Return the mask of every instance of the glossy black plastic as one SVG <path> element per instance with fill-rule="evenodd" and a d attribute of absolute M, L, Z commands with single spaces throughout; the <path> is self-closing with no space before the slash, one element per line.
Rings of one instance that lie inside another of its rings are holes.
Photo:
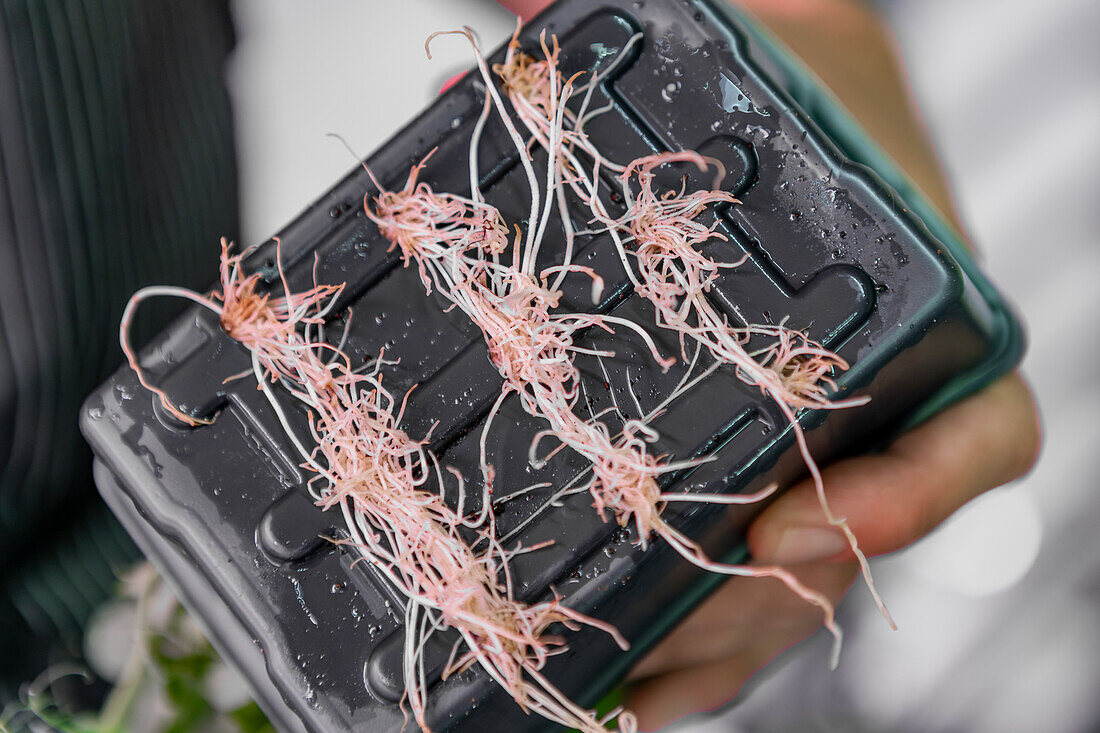
<path fill-rule="evenodd" d="M 529 47 L 543 26 L 561 40 L 563 71 L 605 69 L 618 58 L 591 104 L 610 108 L 586 127 L 605 156 L 620 162 L 661 150 L 695 149 L 722 160 L 728 172 L 722 184 L 742 201 L 710 214 L 726 238 L 706 245 L 719 261 L 748 260 L 723 274 L 711 296 L 732 321 L 780 322 L 808 330 L 851 362 L 840 392 L 872 397 L 865 408 L 800 416 L 820 460 L 867 449 L 956 385 L 960 374 L 994 374 L 1010 367 L 1019 347 L 997 327 L 985 292 L 876 175 L 842 156 L 832 141 L 749 56 L 741 22 L 698 1 L 562 1 L 534 22 L 522 38 Z M 101 490 L 144 548 L 175 581 L 228 656 L 240 660 L 273 717 L 288 729 L 396 731 L 402 727 L 400 599 L 363 563 L 321 538 L 339 534 L 340 517 L 311 506 L 295 454 L 254 382 L 222 380 L 249 368 L 246 350 L 223 334 L 211 314 L 194 308 L 163 333 L 142 356 L 147 373 L 183 408 L 214 418 L 212 425 L 186 429 L 166 415 L 126 368 L 88 399 L 82 426 L 100 461 Z M 541 425 L 512 399 L 503 407 L 488 441 L 497 480 L 499 532 L 527 544 L 553 539 L 554 546 L 515 560 L 519 595 L 535 600 L 557 589 L 574 608 L 614 623 L 633 644 L 624 654 L 606 636 L 586 629 L 571 635 L 571 651 L 552 660 L 546 674 L 569 695 L 589 706 L 615 685 L 632 663 L 716 584 L 657 541 L 643 552 L 633 535 L 598 516 L 586 494 L 567 495 L 553 508 L 548 499 L 585 475 L 585 462 L 564 450 L 538 471 L 528 464 L 528 446 Z M 478 333 L 464 316 L 424 290 L 361 211 L 373 187 L 359 168 L 280 233 L 291 287 L 308 287 L 315 269 L 321 282 L 348 284 L 332 328 L 342 330 L 348 306 L 353 310 L 346 350 L 358 360 L 386 350 L 386 383 L 398 394 L 415 385 L 403 427 L 416 439 L 432 431 L 432 449 L 476 484 L 479 426 L 502 384 Z M 722 368 L 672 404 L 653 423 L 662 436 L 655 451 L 681 458 L 710 455 L 713 460 L 668 481 L 682 491 L 739 492 L 795 480 L 805 471 L 778 408 Z M 485 88 L 470 74 L 368 160 L 370 167 L 389 187 L 401 186 L 411 166 L 437 147 L 422 177 L 439 190 L 467 193 L 468 143 Z M 684 373 L 684 361 L 662 374 L 636 335 L 589 332 L 582 342 L 617 354 L 602 361 L 578 357 L 585 379 L 583 409 L 598 412 L 615 402 L 629 418 L 658 406 Z M 484 675 L 473 669 L 432 686 L 430 716 L 435 731 L 536 731 L 553 726 L 523 712 Z M 576 261 L 596 268 L 608 284 L 599 303 L 591 303 L 587 279 L 566 279 L 564 308 L 615 313 L 649 327 L 664 353 L 680 355 L 677 340 L 652 329 L 652 309 L 630 286 L 607 237 L 583 237 Z M 482 188 L 509 221 L 522 224 L 530 194 L 515 151 L 495 119 L 488 126 L 479 152 Z M 743 559 L 743 529 L 759 509 L 679 504 L 665 514 L 717 558 Z M 249 259 L 250 266 L 274 276 L 274 250 L 270 242 Z M 703 180 L 688 169 L 665 171 L 666 184 Z M 542 257 L 548 265 L 562 254 L 554 226 Z M 554 487 L 502 499 L 544 480 Z M 582 230 L 588 216 L 575 201 L 574 222 Z"/>

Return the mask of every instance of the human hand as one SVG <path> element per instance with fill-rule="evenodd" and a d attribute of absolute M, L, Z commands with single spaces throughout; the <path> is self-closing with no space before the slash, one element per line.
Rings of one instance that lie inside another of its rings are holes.
<path fill-rule="evenodd" d="M 891 552 L 917 541 L 975 496 L 1025 474 L 1036 458 L 1040 439 L 1035 404 L 1021 376 L 1012 373 L 897 439 L 880 454 L 843 460 L 824 469 L 824 478 L 832 511 L 845 518 L 868 556 Z M 644 730 L 656 729 L 688 713 L 715 708 L 732 698 L 756 671 L 821 625 L 820 611 L 792 594 L 782 583 L 772 579 L 738 578 L 730 579 L 632 670 L 628 702 Z M 808 63 L 867 130 L 960 231 L 948 187 L 912 102 L 890 34 L 877 16 L 858 0 L 744 0 L 742 4 Z M 792 487 L 759 516 L 748 532 L 749 547 L 757 563 L 786 565 L 806 584 L 838 603 L 858 573 L 848 544 L 826 521 L 809 480 Z M 550 3 L 545 0 L 501 0 L 503 4 L 527 19 Z"/>
<path fill-rule="evenodd" d="M 1040 440 L 1034 405 L 1023 379 L 1013 373 L 898 438 L 880 454 L 843 460 L 824 469 L 824 480 L 833 512 L 846 518 L 867 556 L 893 552 L 921 538 L 973 497 L 1026 473 L 1034 460 Z M 751 676 L 780 653 L 821 626 L 820 610 L 803 602 L 779 582 L 771 579 L 735 578 L 725 583 L 634 668 L 627 704 L 637 714 L 642 730 L 653 730 L 687 714 L 716 708 L 731 699 Z M 826 524 L 812 484 L 804 480 L 779 497 L 749 528 L 749 547 L 757 563 L 786 565 L 803 583 L 838 603 L 859 571 L 845 539 Z"/>

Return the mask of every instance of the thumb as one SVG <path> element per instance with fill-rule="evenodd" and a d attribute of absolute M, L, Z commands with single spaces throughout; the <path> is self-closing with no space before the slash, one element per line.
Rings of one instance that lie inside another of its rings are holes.
<path fill-rule="evenodd" d="M 1039 443 L 1039 429 L 1034 402 L 1022 378 L 1013 373 L 900 437 L 882 453 L 840 461 L 823 471 L 827 497 L 835 515 L 846 518 L 867 556 L 891 552 L 920 539 L 969 500 L 1026 472 L 1035 460 Z M 852 559 L 845 538 L 826 522 L 811 482 L 801 482 L 774 502 L 750 527 L 748 541 L 756 561 L 781 564 L 830 559 Z"/>

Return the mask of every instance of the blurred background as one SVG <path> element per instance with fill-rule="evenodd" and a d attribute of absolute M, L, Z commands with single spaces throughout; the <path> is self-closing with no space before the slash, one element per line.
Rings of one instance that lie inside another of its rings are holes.
<path fill-rule="evenodd" d="M 95 610 L 137 555 L 91 491 L 88 456 L 73 428 L 78 401 L 121 359 L 112 343 L 123 294 L 152 279 L 200 287 L 213 278 L 218 236 L 231 234 L 244 243 L 262 242 L 355 164 L 347 150 L 325 133 L 339 133 L 360 156 L 370 152 L 432 99 L 446 79 L 469 66 L 467 50 L 459 43 L 439 43 L 432 63 L 423 56 L 423 39 L 435 30 L 472 25 L 491 48 L 512 32 L 513 17 L 488 0 L 326 0 L 239 0 L 188 4 L 134 0 L 117 13 L 96 12 L 87 3 L 5 2 L 0 8 L 0 144 L 4 177 L 0 179 L 0 332 L 11 356 L 0 368 L 0 427 L 1 655 L 11 661 L 0 688 L 6 700 L 46 666 L 85 652 L 92 667 L 108 680 L 122 676 L 136 599 L 147 593 L 165 627 L 180 622 L 139 571 L 108 611 Z M 840 610 L 848 636 L 840 669 L 825 671 L 828 639 L 816 636 L 770 668 L 731 707 L 673 725 L 675 731 L 1087 731 L 1100 729 L 1100 524 L 1099 377 L 1087 365 L 1099 355 L 1094 339 L 1075 331 L 1079 319 L 1100 316 L 1100 206 L 1100 43 L 1100 5 L 1093 0 L 879 0 L 911 75 L 912 87 L 955 190 L 958 207 L 990 277 L 1013 299 L 1029 325 L 1030 348 L 1023 367 L 1042 409 L 1046 446 L 1030 476 L 978 499 L 918 545 L 876 562 L 876 579 L 901 628 L 891 633 L 858 587 Z M 244 705 L 229 673 L 220 678 L 219 710 Z M 104 688 L 75 685 L 74 700 L 102 695 Z M 149 720 L 169 720 L 163 699 L 150 707 Z M 152 312 L 147 330 L 168 315 Z"/>

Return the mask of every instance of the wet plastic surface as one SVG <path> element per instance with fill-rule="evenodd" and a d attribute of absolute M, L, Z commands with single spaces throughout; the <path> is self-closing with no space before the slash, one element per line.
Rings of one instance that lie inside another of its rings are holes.
<path fill-rule="evenodd" d="M 976 283 L 876 177 L 841 156 L 825 134 L 750 60 L 737 20 L 715 15 L 705 4 L 675 1 L 585 3 L 566 0 L 532 23 L 527 46 L 543 26 L 560 38 L 564 73 L 607 67 L 636 32 L 644 35 L 602 84 L 591 107 L 611 106 L 585 128 L 606 156 L 620 162 L 661 150 L 695 149 L 723 160 L 728 172 L 723 185 L 743 202 L 710 214 L 728 239 L 707 245 L 718 261 L 749 260 L 722 275 L 711 296 L 733 320 L 804 327 L 853 364 L 841 380 L 845 393 L 870 394 L 869 406 L 801 417 L 819 460 L 868 448 L 958 382 L 958 374 L 994 374 L 1009 368 L 1019 349 L 997 325 L 985 282 Z M 246 351 L 222 333 L 209 313 L 189 310 L 142 357 L 149 374 L 184 408 L 215 419 L 212 425 L 189 429 L 168 418 L 125 368 L 87 401 L 82 426 L 103 465 L 101 489 L 154 559 L 179 551 L 198 571 L 180 579 L 194 611 L 217 628 L 230 657 L 254 641 L 267 667 L 242 663 L 259 689 L 278 690 L 277 719 L 298 720 L 309 730 L 398 730 L 401 726 L 401 601 L 364 565 L 320 536 L 339 536 L 340 517 L 311 506 L 293 449 L 252 380 L 222 381 L 250 366 Z M 533 601 L 557 588 L 570 606 L 615 624 L 634 645 L 628 654 L 591 629 L 571 634 L 571 650 L 550 662 L 546 674 L 570 696 L 590 705 L 619 680 L 631 663 L 718 582 L 694 570 L 660 542 L 643 553 L 630 533 L 602 520 L 585 494 L 558 494 L 584 476 L 584 461 L 563 450 L 538 471 L 528 464 L 528 448 L 541 423 L 508 399 L 490 434 L 489 451 L 497 476 L 498 527 L 513 542 L 555 541 L 553 547 L 516 558 L 517 594 Z M 430 433 L 438 456 L 476 483 L 480 423 L 502 385 L 476 329 L 437 297 L 425 297 L 416 273 L 405 269 L 360 208 L 370 180 L 358 169 L 281 234 L 291 287 L 311 286 L 315 254 L 320 282 L 348 283 L 332 332 L 342 329 L 348 305 L 353 309 L 346 351 L 359 360 L 387 351 L 386 381 L 396 395 L 415 385 L 403 426 L 414 439 Z M 670 481 L 681 491 L 738 492 L 791 481 L 805 471 L 779 409 L 720 369 L 654 420 L 661 437 L 656 451 L 680 458 L 712 454 L 714 460 Z M 411 165 L 438 146 L 422 177 L 439 190 L 465 193 L 469 135 L 481 107 L 483 87 L 471 74 L 368 160 L 372 169 L 390 188 L 402 185 Z M 684 362 L 662 375 L 636 335 L 589 333 L 581 340 L 617 353 L 601 364 L 583 355 L 584 409 L 598 412 L 615 402 L 629 418 L 653 410 L 684 375 Z M 429 715 L 435 730 L 540 730 L 553 726 L 522 711 L 485 676 L 473 670 L 432 685 Z M 595 268 L 608 283 L 600 303 L 591 304 L 587 279 L 567 277 L 564 308 L 615 313 L 649 327 L 654 320 L 647 301 L 632 292 L 609 240 L 599 235 L 582 238 L 575 261 Z M 487 128 L 479 153 L 485 196 L 512 222 L 523 223 L 529 193 L 515 154 L 495 119 Z M 730 528 L 746 525 L 758 509 L 681 505 L 666 510 L 674 525 L 703 542 L 713 557 L 742 557 L 742 538 Z M 249 259 L 250 266 L 274 275 L 274 249 L 269 244 Z M 675 338 L 652 332 L 664 353 L 680 355 Z M 698 176 L 686 169 L 665 172 L 670 185 Z M 549 238 L 543 250 L 546 265 L 562 253 Z M 578 204 L 573 215 L 579 230 L 588 218 Z M 552 488 L 518 493 L 539 481 Z"/>

